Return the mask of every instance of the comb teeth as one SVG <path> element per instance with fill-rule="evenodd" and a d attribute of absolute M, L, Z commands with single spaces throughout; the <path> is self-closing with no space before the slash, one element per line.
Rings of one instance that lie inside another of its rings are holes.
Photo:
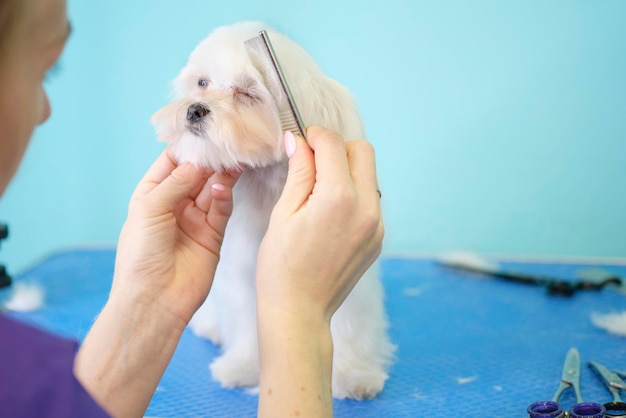
<path fill-rule="evenodd" d="M 246 47 L 253 65 L 261 74 L 265 82 L 266 86 L 273 98 L 277 107 L 283 132 L 288 130 L 305 138 L 304 129 L 304 125 L 297 107 L 289 88 L 266 31 L 261 31 L 258 36 L 250 39 L 245 42 Z"/>

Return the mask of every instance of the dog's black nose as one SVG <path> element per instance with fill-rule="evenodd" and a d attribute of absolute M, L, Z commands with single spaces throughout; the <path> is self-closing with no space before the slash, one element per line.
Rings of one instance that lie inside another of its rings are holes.
<path fill-rule="evenodd" d="M 196 103 L 189 106 L 187 113 L 187 120 L 192 123 L 200 122 L 203 118 L 211 113 L 210 109 L 205 105 L 201 103 Z"/>

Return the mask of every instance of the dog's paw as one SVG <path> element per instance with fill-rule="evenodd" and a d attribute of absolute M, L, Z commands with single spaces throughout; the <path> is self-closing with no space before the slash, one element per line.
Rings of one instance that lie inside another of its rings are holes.
<path fill-rule="evenodd" d="M 346 399 L 365 400 L 373 398 L 380 392 L 381 392 L 388 377 L 387 372 L 370 367 L 363 367 L 365 368 L 345 371 L 338 370 L 334 370 L 332 382 L 332 393 L 334 398 L 339 399 Z"/>
<path fill-rule="evenodd" d="M 223 388 L 248 387 L 253 387 L 259 385 L 259 365 L 258 358 L 244 358 L 227 353 L 214 360 L 209 366 L 214 380 L 218 381 Z"/>

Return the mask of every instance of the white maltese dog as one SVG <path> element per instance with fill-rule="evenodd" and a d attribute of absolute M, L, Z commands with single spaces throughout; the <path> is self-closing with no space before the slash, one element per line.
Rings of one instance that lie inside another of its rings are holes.
<path fill-rule="evenodd" d="M 288 38 L 258 22 L 244 22 L 215 29 L 191 54 L 188 62 L 174 82 L 175 100 L 154 115 L 153 120 L 160 140 L 170 143 L 176 158 L 180 161 L 189 161 L 221 171 L 243 166 L 247 167 L 234 189 L 234 209 L 227 228 L 221 252 L 221 258 L 210 295 L 192 319 L 190 326 L 194 333 L 220 345 L 223 353 L 209 365 L 213 376 L 224 387 L 256 387 L 259 382 L 259 365 L 256 320 L 255 275 L 258 249 L 267 228 L 271 212 L 283 188 L 287 171 L 287 160 L 284 149 L 283 132 L 276 105 L 260 73 L 250 60 L 244 42 L 258 35 L 261 29 L 267 30 L 302 118 L 307 125 L 320 125 L 341 134 L 346 140 L 364 138 L 365 133 L 358 111 L 349 91 L 340 84 L 324 75 L 304 50 Z M 332 319 L 331 328 L 334 344 L 332 388 L 335 398 L 368 399 L 382 391 L 395 346 L 390 343 L 387 333 L 388 325 L 383 303 L 383 290 L 375 271 L 373 267 L 360 281 Z"/>

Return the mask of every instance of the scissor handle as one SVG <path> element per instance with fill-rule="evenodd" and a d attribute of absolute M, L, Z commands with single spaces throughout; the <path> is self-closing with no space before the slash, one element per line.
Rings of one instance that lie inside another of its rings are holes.
<path fill-rule="evenodd" d="M 606 408 L 601 404 L 593 402 L 583 402 L 575 405 L 569 410 L 569 414 L 570 418 L 605 418 L 606 414 Z"/>
<path fill-rule="evenodd" d="M 553 402 L 558 402 L 563 392 L 568 388 L 572 387 L 575 393 L 577 403 L 582 403 L 583 401 L 581 393 L 579 384 L 577 381 L 569 382 L 562 381 L 559 387 L 554 395 L 552 399 Z"/>
<path fill-rule="evenodd" d="M 528 406 L 527 410 L 529 418 L 560 418 L 564 417 L 564 411 L 562 407 L 556 402 L 552 401 L 538 401 Z"/>
<path fill-rule="evenodd" d="M 604 404 L 606 411 L 605 417 L 618 418 L 626 418 L 626 403 L 622 402 L 610 402 Z"/>
<path fill-rule="evenodd" d="M 561 396 L 564 391 L 572 386 L 572 384 L 561 381 L 561 382 L 557 390 L 552 399 L 553 402 L 558 402 Z"/>

